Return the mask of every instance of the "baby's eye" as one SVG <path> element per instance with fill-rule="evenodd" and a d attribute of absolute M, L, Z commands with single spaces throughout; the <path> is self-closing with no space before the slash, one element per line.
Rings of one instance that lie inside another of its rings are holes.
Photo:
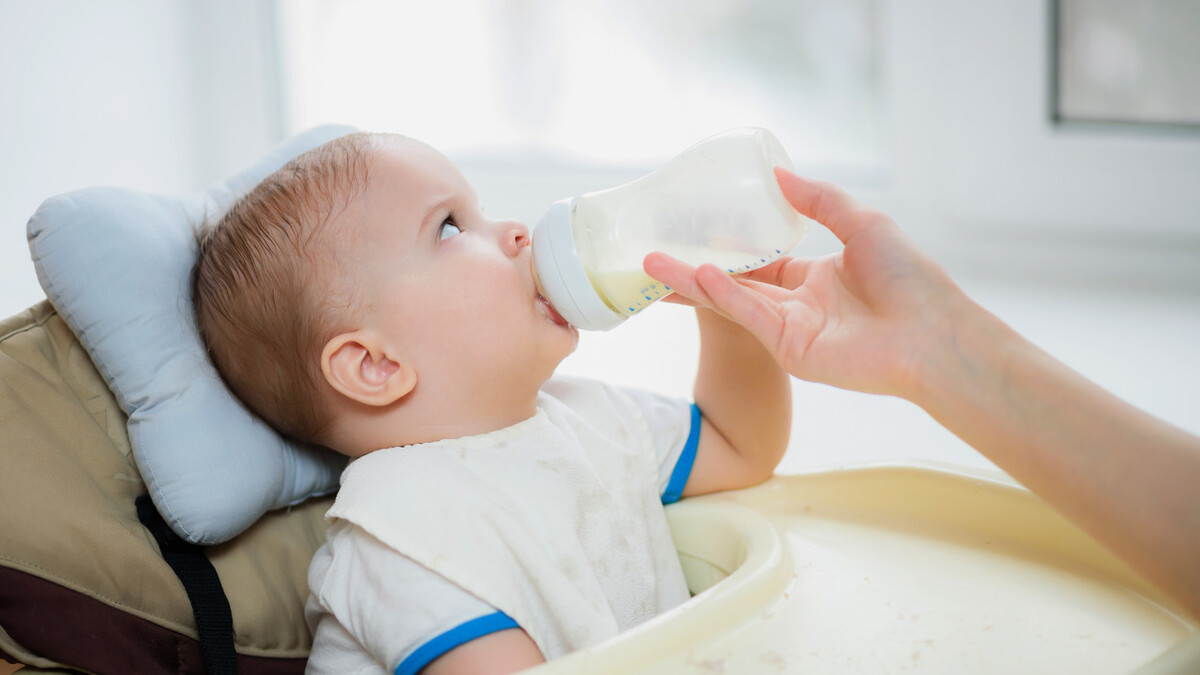
<path fill-rule="evenodd" d="M 452 219 L 448 218 L 441 225 L 439 229 L 438 236 L 439 241 L 447 239 L 461 233 L 461 229 L 454 223 Z"/>

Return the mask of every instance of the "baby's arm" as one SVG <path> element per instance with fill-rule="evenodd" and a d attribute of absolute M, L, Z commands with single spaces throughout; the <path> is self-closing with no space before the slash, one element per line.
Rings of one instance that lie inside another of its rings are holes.
<path fill-rule="evenodd" d="M 503 675 L 520 671 L 545 662 L 541 653 L 531 638 L 522 629 L 509 629 L 482 636 L 453 649 L 433 661 L 421 671 L 421 675 L 455 675 L 467 673 L 474 675 Z"/>
<path fill-rule="evenodd" d="M 786 450 L 790 434 L 792 404 L 790 378 L 761 342 L 743 328 L 708 309 L 696 308 L 702 347 L 694 390 L 694 399 L 702 414 L 701 429 L 695 462 L 683 492 L 687 496 L 745 487 L 762 482 L 771 476 Z"/>

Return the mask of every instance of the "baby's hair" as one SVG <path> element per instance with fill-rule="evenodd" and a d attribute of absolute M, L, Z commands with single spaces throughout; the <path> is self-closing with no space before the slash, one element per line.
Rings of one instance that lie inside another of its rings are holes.
<path fill-rule="evenodd" d="M 211 359 L 227 386 L 253 411 L 281 433 L 302 441 L 321 443 L 331 420 L 319 358 L 325 342 L 336 334 L 340 308 L 348 307 L 347 294 L 353 294 L 353 282 L 338 274 L 330 222 L 365 188 L 369 155 L 376 142 L 372 134 L 356 133 L 333 140 L 292 160 L 241 198 L 218 222 L 200 233 L 199 256 L 192 276 L 192 293 L 198 330 Z"/>

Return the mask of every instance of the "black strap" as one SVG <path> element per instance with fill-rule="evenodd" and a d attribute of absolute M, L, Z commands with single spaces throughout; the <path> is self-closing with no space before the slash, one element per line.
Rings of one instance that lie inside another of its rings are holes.
<path fill-rule="evenodd" d="M 237 675 L 237 660 L 234 644 L 232 616 L 229 604 L 215 569 L 205 555 L 205 547 L 187 542 L 170 529 L 154 506 L 149 495 L 141 495 L 135 501 L 139 520 L 153 535 L 165 560 L 184 585 L 197 625 L 202 652 L 210 675 Z"/>

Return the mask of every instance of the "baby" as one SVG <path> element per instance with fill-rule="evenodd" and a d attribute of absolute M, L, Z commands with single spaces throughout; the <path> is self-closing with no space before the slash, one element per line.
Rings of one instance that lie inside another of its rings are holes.
<path fill-rule="evenodd" d="M 331 448 L 351 458 L 332 509 L 327 541 L 311 563 L 306 617 L 315 635 L 309 672 L 513 672 L 603 640 L 683 602 L 689 596 L 661 506 L 680 497 L 753 485 L 770 476 L 787 446 L 791 411 L 789 379 L 757 339 L 709 310 L 696 310 L 702 343 L 693 403 L 583 379 L 552 378 L 556 366 L 576 348 L 578 335 L 536 291 L 527 226 L 484 216 L 466 179 L 446 157 L 418 141 L 395 135 L 351 134 L 302 155 L 257 186 L 203 237 L 193 288 L 198 324 L 217 370 L 245 404 L 285 435 Z"/>

